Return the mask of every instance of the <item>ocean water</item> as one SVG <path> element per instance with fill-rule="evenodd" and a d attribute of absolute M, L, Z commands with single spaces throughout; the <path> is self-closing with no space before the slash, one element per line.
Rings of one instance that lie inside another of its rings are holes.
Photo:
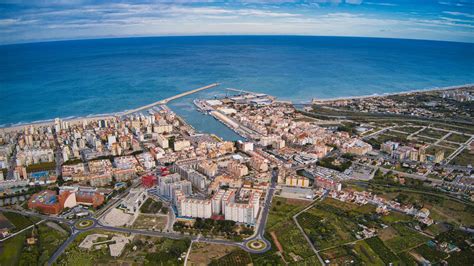
<path fill-rule="evenodd" d="M 282 99 L 298 102 L 307 102 L 314 98 L 325 98 L 390 93 L 418 89 L 424 89 L 474 83 L 474 44 L 446 42 L 367 38 L 281 36 L 210 36 L 206 37 L 171 37 L 111 39 L 68 41 L 0 46 L 0 126 L 63 117 L 81 116 L 116 112 L 138 107 L 181 92 L 216 82 L 223 83 L 220 87 L 202 92 L 171 102 L 170 107 L 201 131 L 216 133 L 228 139 L 234 139 L 238 137 L 211 118 L 196 112 L 191 100 L 197 97 L 212 97 L 225 94 L 228 87 L 271 94 Z"/>

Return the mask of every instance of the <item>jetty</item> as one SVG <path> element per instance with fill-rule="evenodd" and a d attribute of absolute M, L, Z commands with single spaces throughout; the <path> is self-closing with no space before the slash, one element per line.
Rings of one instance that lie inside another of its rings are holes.
<path fill-rule="evenodd" d="M 200 91 L 208 89 L 213 88 L 220 85 L 220 83 L 214 83 L 209 85 L 195 89 L 184 92 L 173 96 L 153 103 L 130 110 L 119 114 L 123 116 L 124 116 L 128 115 L 145 110 L 149 109 L 157 105 L 164 105 L 171 101 Z"/>

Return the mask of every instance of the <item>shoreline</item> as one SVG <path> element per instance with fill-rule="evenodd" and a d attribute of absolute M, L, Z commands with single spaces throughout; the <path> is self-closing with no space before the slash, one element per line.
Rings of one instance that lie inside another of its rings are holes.
<path fill-rule="evenodd" d="M 344 96 L 333 98 L 320 99 L 314 98 L 308 103 L 298 103 L 294 101 L 291 101 L 293 105 L 304 105 L 316 103 L 323 103 L 342 100 L 349 100 L 371 98 L 375 98 L 392 96 L 399 95 L 407 95 L 415 93 L 431 92 L 436 91 L 444 91 L 453 90 L 470 87 L 474 87 L 474 83 L 467 84 L 442 87 L 435 87 L 427 89 L 417 89 L 413 90 L 390 93 L 382 94 L 364 95 L 356 96 Z M 124 110 L 119 112 L 102 114 L 92 114 L 85 116 L 58 118 L 63 121 L 71 123 L 75 123 L 80 122 L 84 120 L 90 120 L 90 121 L 113 118 L 125 114 L 127 114 L 131 111 L 129 110 Z M 7 125 L 6 126 L 0 125 L 0 131 L 5 132 L 16 131 L 25 127 L 32 126 L 43 126 L 54 125 L 55 117 L 50 119 L 43 120 L 21 123 L 23 122 Z M 254 92 L 245 90 L 238 90 L 247 93 L 258 93 Z M 132 110 L 142 109 L 144 107 L 138 107 L 130 110 Z M 157 102 L 161 102 L 165 100 L 161 100 Z M 237 90 L 236 88 L 231 90 Z M 169 98 L 176 97 L 174 96 Z M 156 102 L 152 104 L 156 104 Z"/>
<path fill-rule="evenodd" d="M 454 90 L 471 87 L 474 87 L 474 83 L 469 83 L 467 84 L 459 85 L 443 87 L 436 87 L 425 89 L 416 89 L 407 91 L 390 93 L 378 94 L 366 95 L 354 96 L 350 96 L 346 97 L 346 96 L 331 98 L 320 98 L 322 99 L 313 98 L 310 104 L 320 102 L 322 103 L 343 100 L 352 100 L 357 99 L 376 98 L 392 96 L 403 95 L 408 95 L 416 93 L 434 92 L 439 91 L 445 91 Z"/>

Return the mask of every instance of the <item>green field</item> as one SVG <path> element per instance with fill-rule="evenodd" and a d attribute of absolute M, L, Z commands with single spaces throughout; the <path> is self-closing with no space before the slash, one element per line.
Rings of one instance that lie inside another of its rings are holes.
<path fill-rule="evenodd" d="M 266 232 L 274 232 L 279 242 L 282 246 L 284 252 L 282 254 L 287 262 L 303 261 L 307 262 L 311 257 L 315 255 L 301 232 L 293 221 L 292 217 L 307 205 L 310 203 L 307 201 L 297 200 L 275 197 L 273 200 L 272 207 L 270 211 L 267 223 Z M 270 235 L 268 239 L 272 239 Z M 293 258 L 300 258 L 296 260 Z"/>
<path fill-rule="evenodd" d="M 39 222 L 39 218 L 24 216 L 16 213 L 10 212 L 3 212 L 3 214 L 15 227 L 15 228 L 12 232 L 20 231 L 21 230 L 38 222 Z"/>
<path fill-rule="evenodd" d="M 425 136 L 433 138 L 438 139 L 442 137 L 448 133 L 444 131 L 441 131 L 429 128 L 426 128 L 417 135 L 418 136 Z"/>
<path fill-rule="evenodd" d="M 449 255 L 445 253 L 428 246 L 429 245 L 424 244 L 414 249 L 414 253 L 415 252 L 431 262 L 432 263 L 439 263 L 442 261 L 440 260 L 445 260 L 448 256 Z"/>
<path fill-rule="evenodd" d="M 143 204 L 140 209 L 140 212 L 145 213 L 157 213 L 159 212 L 166 213 L 166 208 L 163 208 L 163 206 L 162 202 L 153 200 L 152 198 L 148 198 Z"/>
<path fill-rule="evenodd" d="M 324 249 L 344 244 L 353 241 L 357 239 L 355 233 L 360 230 L 358 224 L 362 224 L 369 227 L 377 227 L 379 223 L 376 218 L 371 215 L 374 211 L 376 207 L 369 205 L 360 206 L 353 204 L 343 202 L 329 198 L 327 198 L 310 209 L 298 216 L 298 221 L 317 249 Z"/>
<path fill-rule="evenodd" d="M 2 244 L 0 256 L 0 265 L 44 265 L 57 248 L 65 241 L 68 236 L 67 231 L 63 230 L 59 231 L 43 223 L 38 225 L 33 229 L 26 230 L 26 231 L 9 239 Z M 32 245 L 26 245 L 26 238 L 32 236 L 36 237 L 36 243 Z"/>
<path fill-rule="evenodd" d="M 451 161 L 450 164 L 457 165 L 465 166 L 469 165 L 474 166 L 474 155 L 470 153 L 471 152 L 467 149 L 465 149 Z"/>
<path fill-rule="evenodd" d="M 79 248 L 79 244 L 84 240 L 86 236 L 94 233 L 107 234 L 109 239 L 116 233 L 100 230 L 91 230 L 80 234 L 69 246 L 61 256 L 57 260 L 57 265 L 75 265 L 79 266 L 88 265 L 165 265 L 182 265 L 182 261 L 181 256 L 187 252 L 190 244 L 190 239 L 186 239 L 176 240 L 172 239 L 142 236 L 136 236 L 131 244 L 126 246 L 121 256 L 117 258 L 110 257 L 108 246 L 95 250 L 97 249 L 87 250 Z M 132 249 L 134 245 L 138 248 L 136 250 Z"/>
<path fill-rule="evenodd" d="M 394 263 L 394 264 L 398 262 L 399 258 L 391 251 L 378 237 L 374 237 L 365 240 L 366 242 L 370 247 L 385 263 L 385 264 Z"/>
<path fill-rule="evenodd" d="M 26 238 L 27 232 L 24 232 L 20 234 L 3 242 L 0 242 L 0 265 L 18 265 L 19 260 L 22 250 L 23 246 L 26 241 Z"/>
<path fill-rule="evenodd" d="M 237 265 L 247 265 L 252 263 L 252 259 L 249 254 L 249 253 L 241 249 L 238 249 L 216 260 L 213 261 L 208 265 L 213 266 L 218 266 Z"/>
<path fill-rule="evenodd" d="M 448 141 L 460 143 L 463 143 L 467 141 L 470 137 L 470 136 L 453 133 L 445 139 Z"/>
<path fill-rule="evenodd" d="M 394 237 L 385 241 L 385 243 L 393 252 L 398 253 L 402 252 L 407 251 L 424 243 L 429 240 L 429 238 L 417 232 L 405 225 L 400 223 L 396 223 L 391 226 L 397 231 L 397 235 Z"/>

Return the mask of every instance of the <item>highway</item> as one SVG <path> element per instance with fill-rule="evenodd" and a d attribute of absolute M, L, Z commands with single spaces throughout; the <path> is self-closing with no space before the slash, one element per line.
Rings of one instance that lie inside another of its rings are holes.
<path fill-rule="evenodd" d="M 124 116 L 129 115 L 134 113 L 152 108 L 153 106 L 160 105 L 164 105 L 173 100 L 192 94 L 197 92 L 215 87 L 220 85 L 220 83 L 214 83 L 209 85 L 195 89 L 191 90 L 185 92 L 153 103 L 134 109 L 121 113 L 120 115 Z"/>

